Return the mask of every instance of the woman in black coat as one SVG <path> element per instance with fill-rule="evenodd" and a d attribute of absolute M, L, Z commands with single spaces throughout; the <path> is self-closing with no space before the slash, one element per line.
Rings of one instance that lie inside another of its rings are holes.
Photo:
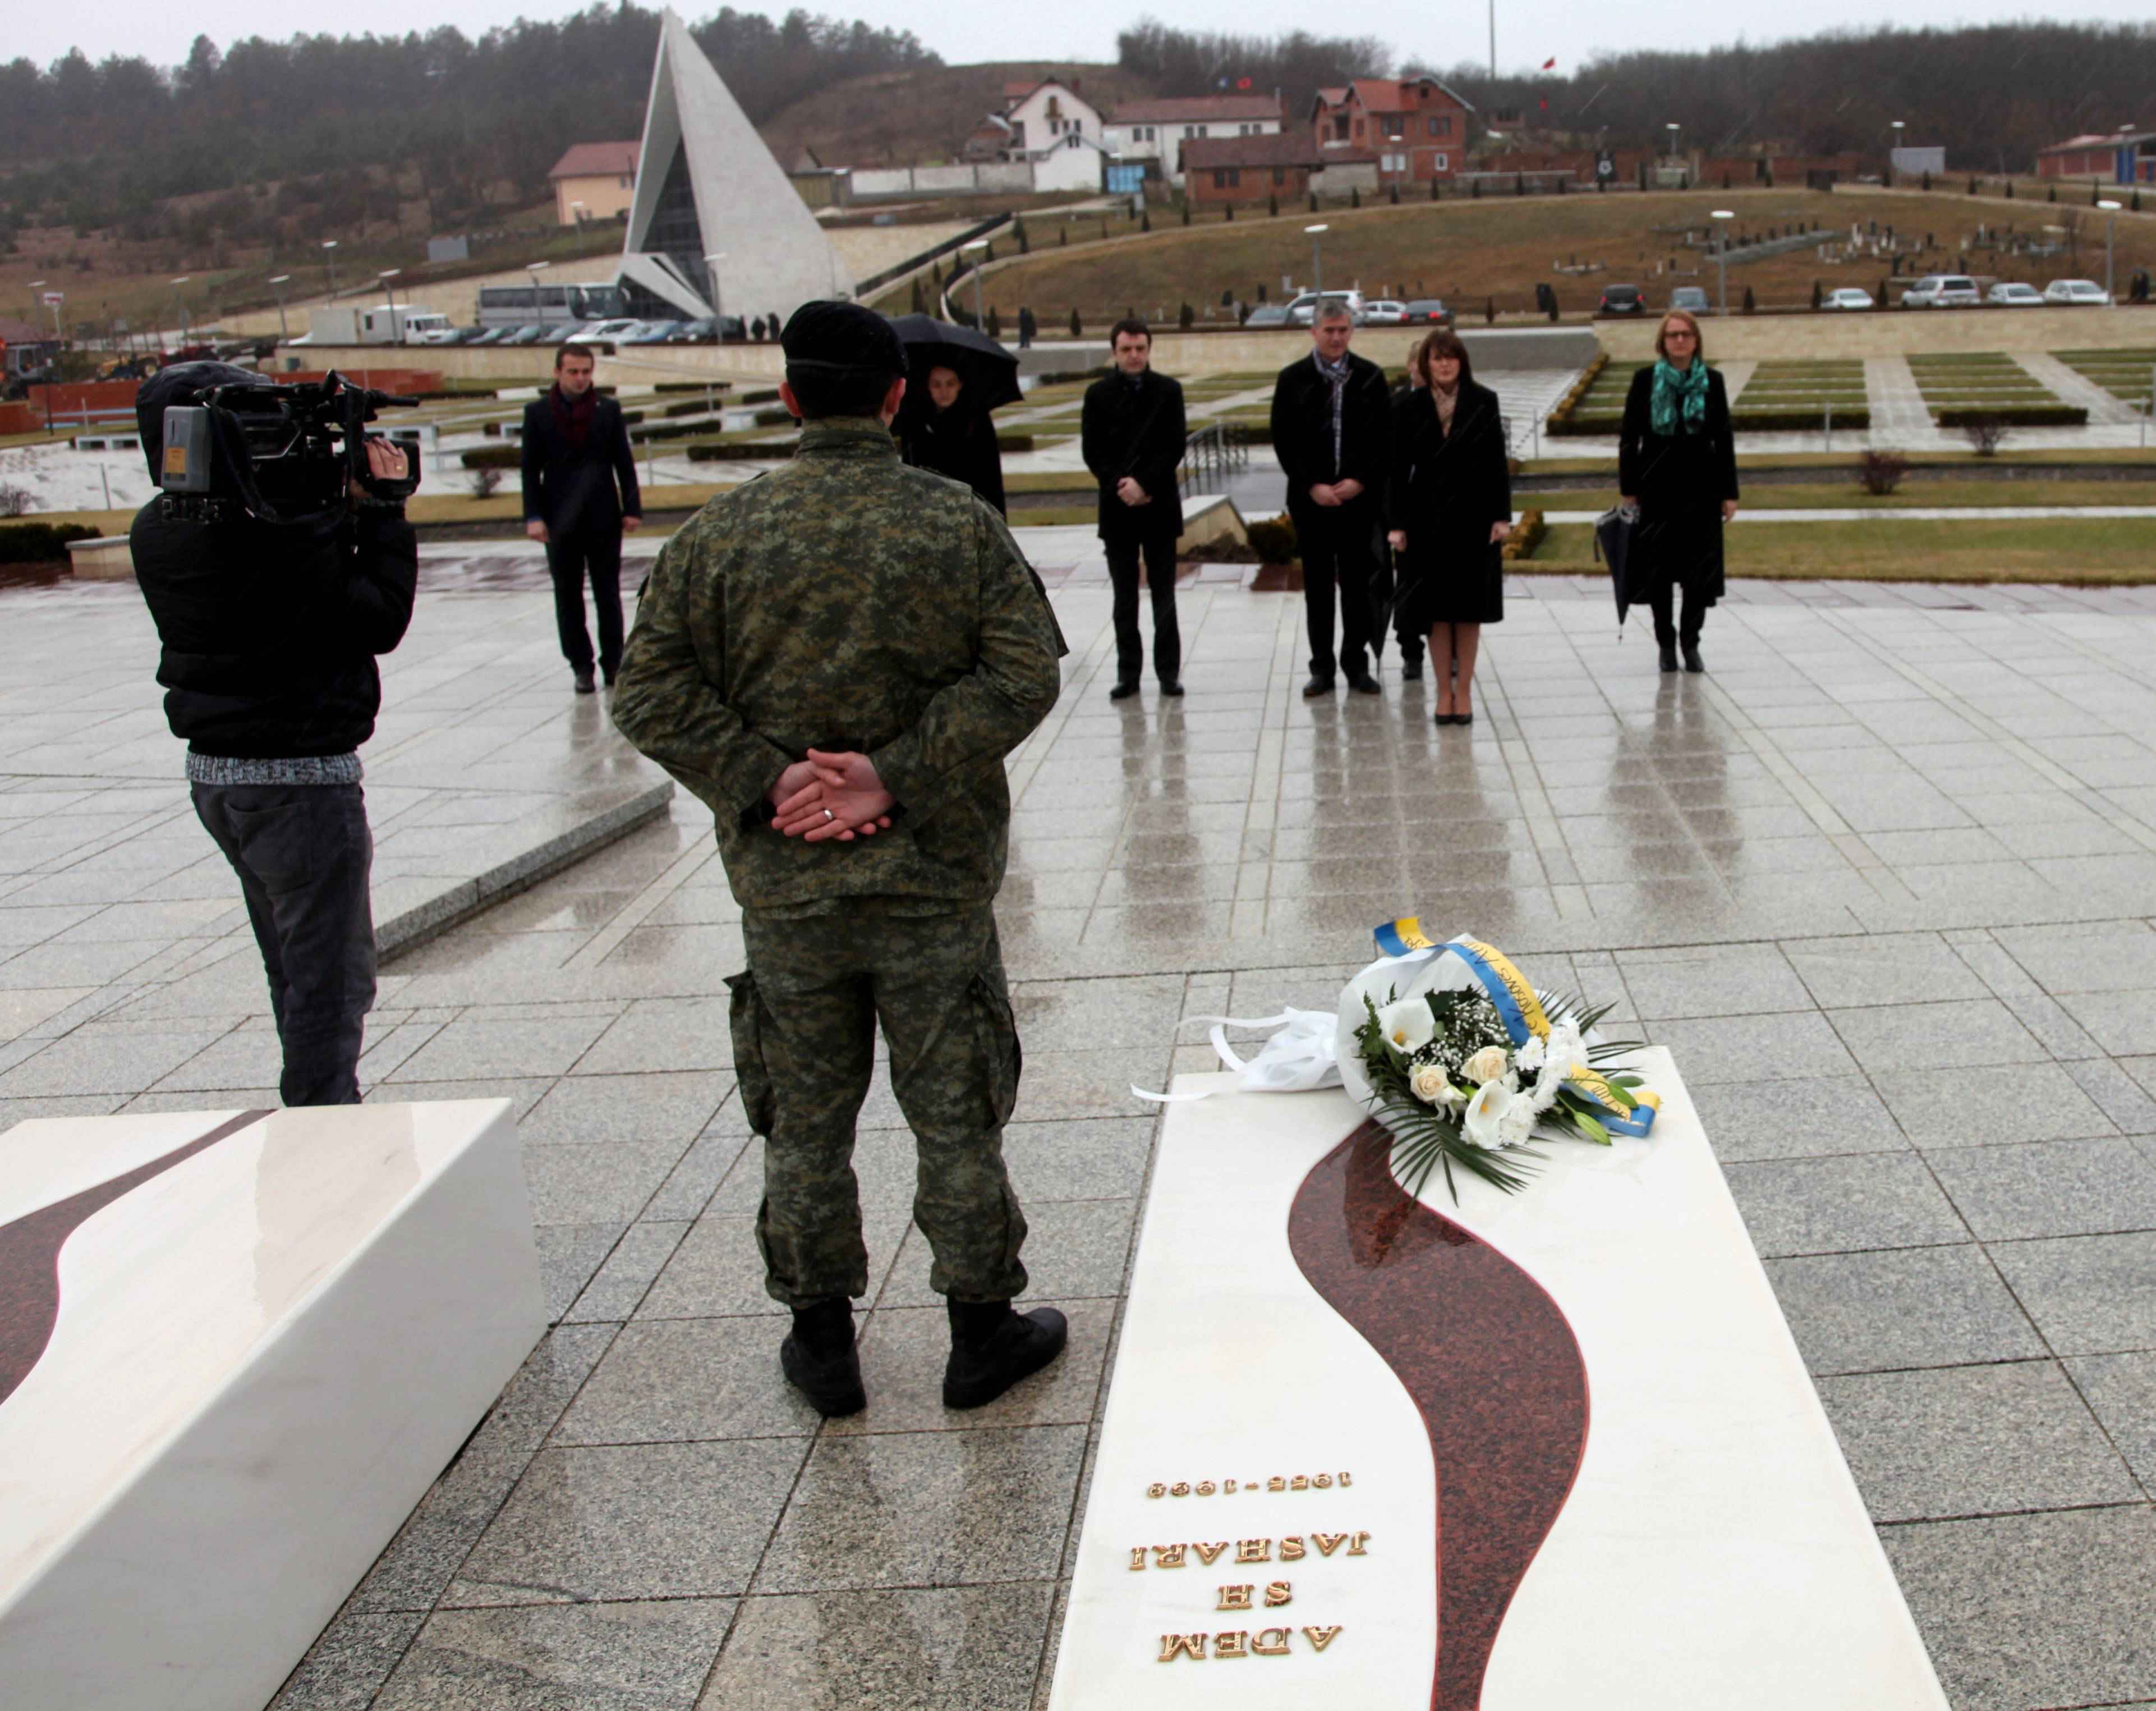
<path fill-rule="evenodd" d="M 1698 322 L 1686 311 L 1669 311 L 1656 336 L 1660 361 L 1635 373 L 1628 394 L 1619 442 L 1620 502 L 1640 511 L 1625 566 L 1635 599 L 1644 599 L 1652 610 L 1662 672 L 1676 671 L 1679 642 L 1687 672 L 1704 671 L 1698 645 L 1706 612 L 1725 592 L 1722 528 L 1737 513 L 1738 493 L 1733 436 L 1725 383 L 1706 363 Z M 1681 621 L 1672 624 L 1675 588 L 1683 589 Z"/>
<path fill-rule="evenodd" d="M 1399 593 L 1403 623 L 1427 632 L 1437 688 L 1436 724 L 1472 723 L 1471 688 L 1482 625 L 1502 621 L 1502 543 L 1512 528 L 1507 450 L 1496 395 L 1473 381 L 1467 351 L 1455 332 L 1442 328 L 1429 336 L 1411 362 L 1429 383 L 1409 390 L 1395 402 L 1392 467 L 1387 491 L 1390 543 L 1404 558 Z"/>
<path fill-rule="evenodd" d="M 910 391 L 896 424 L 905 461 L 965 483 L 1002 515 L 1008 512 L 995 428 L 988 413 L 971 408 L 963 399 L 962 378 L 948 367 L 937 366 L 927 375 L 925 400 L 918 403 Z"/>

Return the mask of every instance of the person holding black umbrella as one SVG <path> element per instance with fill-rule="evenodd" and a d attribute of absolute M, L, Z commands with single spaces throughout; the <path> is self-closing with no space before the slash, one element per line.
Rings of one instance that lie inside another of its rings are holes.
<path fill-rule="evenodd" d="M 1085 462 L 1099 483 L 1098 533 L 1106 548 L 1111 583 L 1118 669 L 1110 699 L 1121 701 L 1137 694 L 1144 654 L 1137 614 L 1141 557 L 1152 609 L 1155 667 L 1163 696 L 1179 696 L 1180 635 L 1174 597 L 1175 551 L 1183 527 L 1178 475 L 1188 432 L 1180 383 L 1150 368 L 1151 334 L 1144 321 L 1126 318 L 1111 328 L 1111 353 L 1116 372 L 1090 386 L 1081 411 L 1081 444 Z"/>
<path fill-rule="evenodd" d="M 963 378 L 956 367 L 942 362 L 932 362 L 918 393 L 910 387 L 894 426 L 906 463 L 963 482 L 1000 514 L 1008 515 L 996 430 L 988 411 L 973 408 Z"/>
<path fill-rule="evenodd" d="M 1732 430 L 1725 383 L 1706 363 L 1698 322 L 1686 311 L 1671 311 L 1663 319 L 1656 340 L 1660 361 L 1637 371 L 1630 387 L 1620 434 L 1620 486 L 1622 505 L 1638 507 L 1638 521 L 1629 547 L 1626 580 L 1630 598 L 1645 599 L 1653 612 L 1661 671 L 1676 671 L 1680 644 L 1686 672 L 1704 671 L 1699 645 L 1705 613 L 1725 592 L 1722 528 L 1737 515 L 1738 489 Z M 1676 588 L 1684 591 L 1681 620 L 1672 624 Z"/>

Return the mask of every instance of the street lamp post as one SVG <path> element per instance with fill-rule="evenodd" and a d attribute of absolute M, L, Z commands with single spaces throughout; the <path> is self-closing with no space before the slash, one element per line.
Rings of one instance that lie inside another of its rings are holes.
<path fill-rule="evenodd" d="M 377 276 L 383 283 L 386 292 L 391 341 L 400 345 L 405 342 L 398 320 L 394 299 L 394 280 L 401 272 L 401 269 L 393 268 L 381 270 Z"/>
<path fill-rule="evenodd" d="M 2113 291 L 2113 263 L 2115 216 L 2123 205 L 2118 200 L 2102 199 L 2097 204 L 2097 208 L 2107 215 L 2106 238 L 2105 290 L 2107 295 L 2107 306 L 2116 306 Z"/>
<path fill-rule="evenodd" d="M 1679 160 L 1680 124 L 1676 121 L 1667 121 L 1664 126 L 1668 134 L 1668 144 L 1669 157 L 1673 163 Z"/>
<path fill-rule="evenodd" d="M 703 258 L 706 266 L 715 320 L 721 322 L 716 335 L 720 342 L 723 342 L 723 310 L 720 265 L 727 259 L 729 252 L 708 253 Z"/>
<path fill-rule="evenodd" d="M 1902 132 L 1906 129 L 1906 121 L 1890 121 L 1890 148 L 1882 182 L 1887 188 L 1892 188 L 1894 182 L 1894 152 L 1899 146 Z"/>
<path fill-rule="evenodd" d="M 332 301 L 337 296 L 338 291 L 335 264 L 335 252 L 339 245 L 339 239 L 322 240 L 321 247 L 324 253 L 330 280 L 330 295 Z"/>
<path fill-rule="evenodd" d="M 1329 229 L 1329 222 L 1306 225 L 1303 230 L 1312 238 L 1313 276 L 1312 292 L 1322 299 L 1321 244 L 1322 234 Z M 1313 305 L 1312 324 L 1315 325 L 1317 306 Z"/>
<path fill-rule="evenodd" d="M 280 340 L 289 340 L 289 330 L 286 318 L 284 286 L 292 279 L 288 273 L 270 277 L 269 282 L 276 290 L 280 316 Z"/>
<path fill-rule="evenodd" d="M 975 304 L 975 330 L 985 331 L 985 324 L 980 280 L 981 256 L 975 252 L 984 252 L 988 246 L 987 239 L 977 239 L 963 246 L 964 252 L 973 256 L 971 270 Z"/>
<path fill-rule="evenodd" d="M 579 229 L 584 222 L 587 203 L 581 200 L 572 199 L 568 205 L 572 211 L 572 224 Z"/>
<path fill-rule="evenodd" d="M 542 260 L 525 265 L 525 269 L 531 280 L 533 292 L 531 307 L 534 320 L 542 324 L 546 321 L 539 274 L 551 267 L 551 262 Z M 565 291 L 565 314 L 567 307 Z"/>
<path fill-rule="evenodd" d="M 191 327 L 184 298 L 179 288 L 190 281 L 192 275 L 182 275 L 171 280 L 170 284 L 175 291 L 175 301 L 181 319 L 181 342 L 183 347 L 188 341 Z"/>
<path fill-rule="evenodd" d="M 1722 224 L 1717 238 L 1716 249 L 1718 274 L 1718 318 L 1727 318 L 1727 294 L 1726 256 L 1728 241 L 1728 228 L 1727 223 L 1735 217 L 1733 211 L 1726 209 L 1712 210 L 1712 218 Z"/>

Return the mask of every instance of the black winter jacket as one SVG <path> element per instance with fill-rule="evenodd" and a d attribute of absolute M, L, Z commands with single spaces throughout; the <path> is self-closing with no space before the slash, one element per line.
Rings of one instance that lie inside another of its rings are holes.
<path fill-rule="evenodd" d="M 1103 542 L 1119 542 L 1163 536 L 1180 537 L 1183 522 L 1178 475 L 1188 438 L 1183 394 L 1179 382 L 1147 368 L 1135 386 L 1120 373 L 1094 382 L 1085 394 L 1081 411 L 1081 450 L 1086 464 L 1098 482 L 1097 532 Z M 1149 497 L 1148 504 L 1126 506 L 1116 491 L 1124 476 L 1133 478 Z"/>
<path fill-rule="evenodd" d="M 1349 373 L 1343 395 L 1340 454 L 1336 464 L 1332 434 L 1329 384 L 1310 355 L 1285 367 L 1277 378 L 1270 415 L 1272 444 L 1287 480 L 1287 502 L 1291 509 L 1311 508 L 1310 487 L 1350 478 L 1360 481 L 1366 491 L 1362 499 L 1381 503 L 1390 466 L 1391 402 L 1383 372 L 1375 363 L 1349 352 Z"/>
<path fill-rule="evenodd" d="M 566 539 L 582 534 L 619 534 L 624 516 L 640 516 L 641 502 L 633 450 L 620 406 L 613 398 L 599 395 L 582 446 L 572 446 L 555 419 L 551 391 L 525 406 L 521 465 L 524 520 L 545 522 L 552 537 Z"/>
<path fill-rule="evenodd" d="M 172 732 L 203 755 L 258 758 L 326 756 L 351 753 L 372 736 L 381 700 L 376 656 L 395 650 L 413 615 L 417 565 L 416 535 L 398 511 L 374 508 L 320 526 L 277 526 L 249 517 L 210 524 L 167 521 L 155 498 L 137 514 L 130 532 L 136 573 L 162 644 L 157 681 L 166 688 L 165 708 Z"/>

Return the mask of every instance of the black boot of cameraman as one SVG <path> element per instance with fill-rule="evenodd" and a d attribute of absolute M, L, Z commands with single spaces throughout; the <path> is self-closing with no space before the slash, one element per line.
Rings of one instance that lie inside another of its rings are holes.
<path fill-rule="evenodd" d="M 358 1103 L 357 1069 L 377 970 L 369 889 L 372 850 L 357 749 L 372 733 L 381 697 L 376 657 L 397 647 L 412 616 L 417 570 L 416 540 L 398 496 L 410 486 L 404 453 L 367 438 L 355 475 L 341 449 L 363 432 L 334 387 L 278 386 L 226 364 L 189 363 L 162 370 L 137 395 L 143 452 L 166 491 L 141 511 L 130 532 L 136 579 L 158 629 L 166 713 L 173 733 L 188 742 L 186 771 L 198 820 L 234 871 L 261 956 L 283 1056 L 280 1095 L 286 1106 Z M 174 455 L 165 456 L 169 410 Z"/>

